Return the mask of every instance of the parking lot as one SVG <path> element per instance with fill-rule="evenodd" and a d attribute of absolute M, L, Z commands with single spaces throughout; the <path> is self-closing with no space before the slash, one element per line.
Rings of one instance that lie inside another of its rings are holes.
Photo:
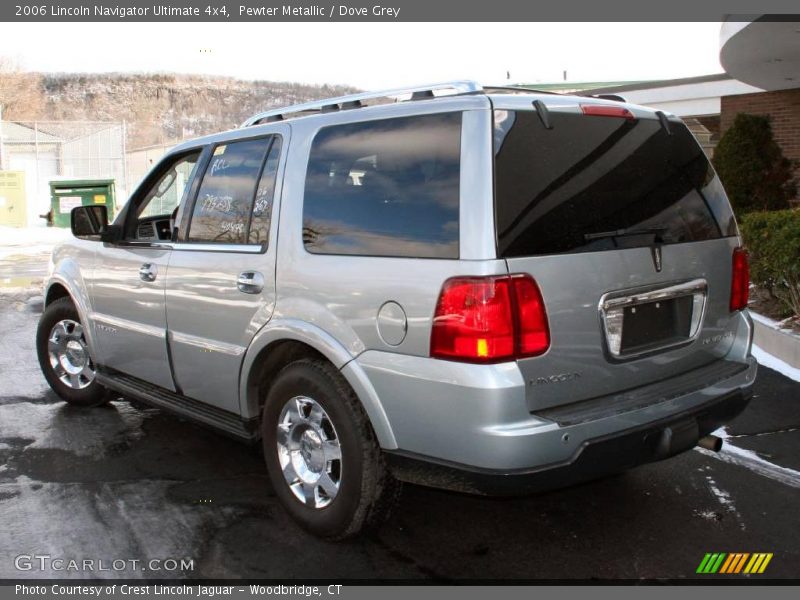
<path fill-rule="evenodd" d="M 800 383 L 762 366 L 750 407 L 723 431 L 727 443 L 719 455 L 701 449 L 604 480 L 536 496 L 511 499 L 488 499 L 407 486 L 395 518 L 372 536 L 343 544 L 321 542 L 297 528 L 275 501 L 258 451 L 150 407 L 120 399 L 103 408 L 80 410 L 61 403 L 47 387 L 36 362 L 33 335 L 42 306 L 39 286 L 47 266 L 47 246 L 23 242 L 0 248 L 0 524 L 0 578 L 81 577 L 87 573 L 19 568 L 18 556 L 42 554 L 67 559 L 127 560 L 124 568 L 93 574 L 102 577 L 148 578 L 413 579 L 446 581 L 472 579 L 696 578 L 695 571 L 707 552 L 774 552 L 766 574 L 703 577 L 793 578 L 800 572 L 800 515 Z M 192 568 L 178 570 L 144 570 L 130 560 L 192 559 Z"/>

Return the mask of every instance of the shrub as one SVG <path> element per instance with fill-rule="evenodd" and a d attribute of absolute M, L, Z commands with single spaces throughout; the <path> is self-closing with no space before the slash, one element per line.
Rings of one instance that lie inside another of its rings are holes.
<path fill-rule="evenodd" d="M 766 289 L 796 315 L 800 315 L 800 210 L 780 210 L 782 211 L 753 212 L 740 218 L 740 229 L 750 256 L 750 266 L 751 282 Z"/>
<path fill-rule="evenodd" d="M 797 182 L 793 174 L 795 163 L 784 156 L 779 145 L 775 142 L 769 117 L 739 113 L 731 126 L 722 137 L 715 149 L 713 163 L 736 213 L 740 214 L 760 210 L 773 210 L 789 208 L 789 201 L 797 194 Z"/>

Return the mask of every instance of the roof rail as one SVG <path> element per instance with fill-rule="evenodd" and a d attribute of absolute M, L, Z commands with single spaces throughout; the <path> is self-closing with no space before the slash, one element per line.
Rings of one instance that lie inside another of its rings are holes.
<path fill-rule="evenodd" d="M 305 113 L 332 112 L 362 107 L 365 100 L 392 99 L 398 101 L 404 96 L 410 96 L 409 100 L 417 100 L 435 97 L 434 92 L 450 92 L 442 95 L 457 95 L 482 93 L 483 89 L 481 85 L 473 81 L 463 80 L 379 91 L 362 93 L 310 102 L 271 110 L 259 113 L 246 120 L 240 127 L 244 127 L 301 116 Z"/>
<path fill-rule="evenodd" d="M 536 94 L 557 95 L 564 95 L 554 91 L 543 90 L 527 87 L 508 85 L 510 86 L 491 85 L 493 86 L 485 86 L 484 89 L 487 92 L 491 92 L 496 91 L 500 92 Z"/>

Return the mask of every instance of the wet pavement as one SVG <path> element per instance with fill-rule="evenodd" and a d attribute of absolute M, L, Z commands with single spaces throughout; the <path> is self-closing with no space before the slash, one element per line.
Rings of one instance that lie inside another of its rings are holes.
<path fill-rule="evenodd" d="M 8 252 L 0 257 L 0 277 L 23 272 L 30 281 L 0 290 L 0 578 L 67 577 L 135 577 L 395 579 L 428 579 L 695 578 L 695 570 L 706 552 L 774 552 L 765 575 L 704 577 L 796 578 L 800 570 L 800 515 L 800 384 L 763 367 L 756 382 L 755 397 L 747 411 L 725 429 L 726 446 L 720 455 L 698 450 L 597 482 L 527 498 L 489 499 L 407 486 L 396 516 L 373 536 L 341 544 L 321 542 L 296 527 L 278 505 L 272 493 L 258 450 L 138 403 L 119 400 L 97 409 L 77 409 L 63 404 L 48 390 L 35 359 L 34 331 L 41 308 L 40 288 L 27 286 L 41 276 L 41 253 L 22 256 Z M 141 563 L 102 573 L 16 569 L 15 556 L 39 554 L 68 559 L 124 560 L 193 559 L 193 569 L 143 572 Z"/>

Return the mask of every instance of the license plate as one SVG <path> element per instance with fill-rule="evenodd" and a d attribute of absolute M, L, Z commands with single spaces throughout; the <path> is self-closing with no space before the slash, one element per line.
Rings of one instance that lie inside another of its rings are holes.
<path fill-rule="evenodd" d="M 681 342 L 690 338 L 692 322 L 694 298 L 690 295 L 628 306 L 623 309 L 621 345 L 620 350 L 621 354 L 636 353 L 663 346 Z"/>

